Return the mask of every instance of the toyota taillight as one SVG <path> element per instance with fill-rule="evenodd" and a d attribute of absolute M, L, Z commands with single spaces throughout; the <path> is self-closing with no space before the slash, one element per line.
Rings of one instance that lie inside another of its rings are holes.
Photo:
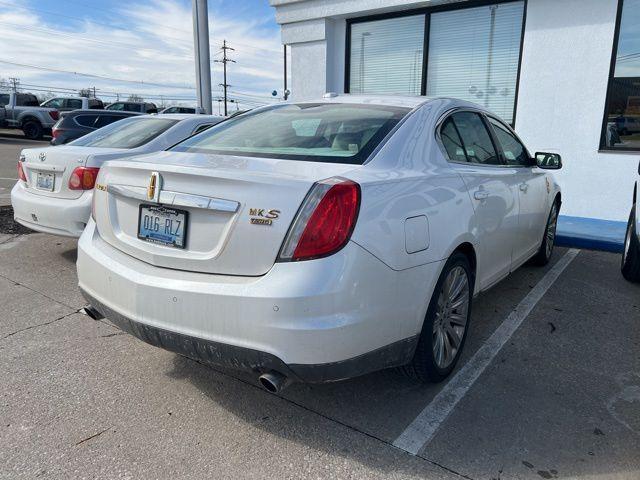
<path fill-rule="evenodd" d="M 89 190 L 93 189 L 99 172 L 99 168 L 91 167 L 76 167 L 73 171 L 70 177 L 68 186 L 70 190 Z"/>
<path fill-rule="evenodd" d="M 314 259 L 328 256 L 335 253 L 344 247 L 350 238 L 356 223 L 359 211 L 361 193 L 359 185 L 352 181 L 337 177 L 315 183 L 307 195 L 290 228 L 279 256 L 279 261 L 297 261 Z"/>
<path fill-rule="evenodd" d="M 17 171 L 19 180 L 26 182 L 27 182 L 27 179 L 22 165 L 23 161 L 21 159 L 17 164 Z"/>

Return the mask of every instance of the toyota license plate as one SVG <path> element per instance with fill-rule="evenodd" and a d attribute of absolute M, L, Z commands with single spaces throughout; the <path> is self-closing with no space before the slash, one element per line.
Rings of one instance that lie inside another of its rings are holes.
<path fill-rule="evenodd" d="M 188 217 L 187 211 L 156 205 L 140 205 L 138 231 L 138 238 L 147 241 L 161 245 L 177 248 L 185 248 L 186 244 L 186 236 Z"/>
<path fill-rule="evenodd" d="M 38 189 L 49 191 L 54 191 L 54 173 L 49 173 L 37 172 L 37 178 L 36 185 Z"/>

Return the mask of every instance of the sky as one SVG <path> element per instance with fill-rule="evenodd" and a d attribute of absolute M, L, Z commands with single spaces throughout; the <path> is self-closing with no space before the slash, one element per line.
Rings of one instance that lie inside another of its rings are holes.
<path fill-rule="evenodd" d="M 191 0 L 0 0 L 0 78 L 18 77 L 22 90 L 38 94 L 51 93 L 61 95 L 81 88 L 96 87 L 97 96 L 108 102 L 115 101 L 117 92 L 122 100 L 132 93 L 138 94 L 150 102 L 195 105 L 195 69 L 193 47 Z M 221 46 L 224 38 L 233 49 L 228 56 L 237 62 L 228 64 L 228 78 L 230 97 L 238 100 L 241 108 L 275 101 L 271 94 L 274 89 L 282 97 L 283 81 L 283 58 L 279 27 L 275 21 L 275 11 L 266 0 L 209 0 L 210 43 L 212 66 L 212 86 L 214 99 L 222 94 L 222 64 L 213 62 L 222 58 Z"/>

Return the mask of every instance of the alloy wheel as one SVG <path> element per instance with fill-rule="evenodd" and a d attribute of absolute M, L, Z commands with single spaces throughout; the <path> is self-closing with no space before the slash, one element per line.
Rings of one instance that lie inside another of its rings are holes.
<path fill-rule="evenodd" d="M 545 243 L 546 250 L 546 254 L 547 258 L 550 258 L 553 251 L 556 233 L 557 224 L 558 216 L 558 211 L 557 206 L 555 203 L 551 211 L 547 226 L 546 233 L 546 245 Z"/>
<path fill-rule="evenodd" d="M 433 355 L 436 365 L 441 369 L 446 369 L 457 357 L 467 325 L 470 300 L 470 284 L 467 272 L 462 266 L 456 266 L 448 272 L 438 298 L 436 314 L 433 324 Z"/>

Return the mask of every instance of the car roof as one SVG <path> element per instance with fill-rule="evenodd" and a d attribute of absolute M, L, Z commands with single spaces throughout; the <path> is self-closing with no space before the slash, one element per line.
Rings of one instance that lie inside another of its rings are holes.
<path fill-rule="evenodd" d="M 341 103 L 364 104 L 380 105 L 413 108 L 433 100 L 431 97 L 402 95 L 391 94 L 379 95 L 353 94 L 339 94 L 330 92 L 324 95 L 319 101 L 329 103 Z M 307 103 L 301 101 L 291 103 Z"/>
<path fill-rule="evenodd" d="M 179 120 L 185 120 L 189 119 L 205 121 L 210 120 L 221 120 L 225 117 L 214 115 L 200 115 L 188 114 L 170 113 L 172 114 L 148 115 L 157 118 L 161 118 Z"/>
<path fill-rule="evenodd" d="M 140 116 L 145 115 L 139 112 L 135 112 L 115 110 L 97 109 L 76 109 L 69 112 L 66 112 L 65 117 L 71 115 L 87 114 L 110 115 L 117 115 L 136 116 Z"/>

